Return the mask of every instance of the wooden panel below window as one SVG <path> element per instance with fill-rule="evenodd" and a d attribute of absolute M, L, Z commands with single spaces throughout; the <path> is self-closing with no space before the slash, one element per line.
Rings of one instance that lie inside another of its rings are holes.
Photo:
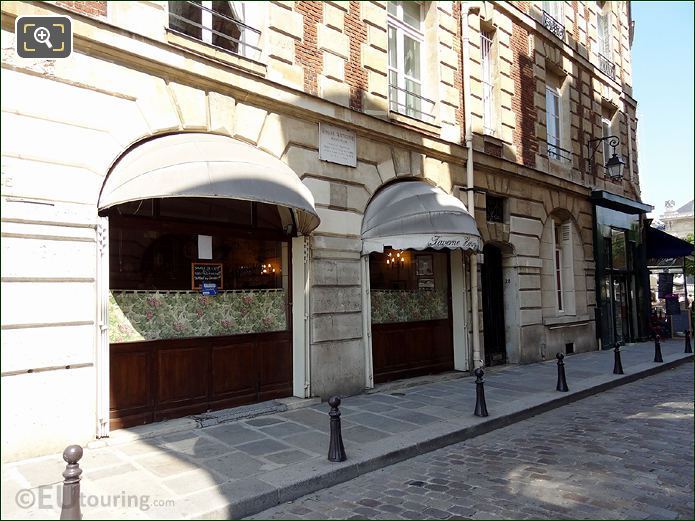
<path fill-rule="evenodd" d="M 153 402 L 152 383 L 152 368 L 151 357 L 138 346 L 122 345 L 122 348 L 115 351 L 111 349 L 110 366 L 110 398 L 111 408 L 120 411 L 120 415 L 125 418 L 130 418 L 136 423 L 148 423 L 152 421 Z M 122 427 L 118 419 L 115 424 L 112 420 L 112 427 L 117 428 Z"/>
<path fill-rule="evenodd" d="M 372 343 L 374 374 L 374 383 L 381 383 L 393 380 L 431 374 L 453 369 L 453 344 L 451 330 L 451 323 L 448 319 L 431 321 L 379 324 L 372 324 Z"/>
<path fill-rule="evenodd" d="M 258 350 L 259 360 L 258 364 L 259 374 L 259 392 L 261 401 L 292 395 L 292 352 L 291 337 L 276 336 L 275 338 L 269 336 L 258 342 Z"/>
<path fill-rule="evenodd" d="M 288 396 L 292 395 L 292 334 L 288 331 L 271 333 L 199 338 L 161 340 L 110 345 L 111 428 L 114 429 L 142 424 Z"/>

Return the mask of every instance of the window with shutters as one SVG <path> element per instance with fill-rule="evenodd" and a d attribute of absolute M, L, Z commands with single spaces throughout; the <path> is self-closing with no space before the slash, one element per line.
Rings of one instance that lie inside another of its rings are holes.
<path fill-rule="evenodd" d="M 169 21 L 169 29 L 201 41 L 205 43 L 257 61 L 260 57 L 261 51 L 259 46 L 261 31 L 249 24 L 260 25 L 263 14 L 253 2 L 235 1 L 219 1 L 198 0 L 194 1 L 168 1 Z"/>
<path fill-rule="evenodd" d="M 574 261 L 572 231 L 572 225 L 570 220 L 562 221 L 554 218 L 553 223 L 553 261 L 556 309 L 560 313 L 573 316 L 576 312 L 574 274 Z"/>
<path fill-rule="evenodd" d="M 554 261 L 555 283 L 555 288 L 557 303 L 557 308 L 560 312 L 564 311 L 563 301 L 562 268 L 562 250 L 559 238 L 561 237 L 561 225 L 555 223 L 554 230 Z"/>

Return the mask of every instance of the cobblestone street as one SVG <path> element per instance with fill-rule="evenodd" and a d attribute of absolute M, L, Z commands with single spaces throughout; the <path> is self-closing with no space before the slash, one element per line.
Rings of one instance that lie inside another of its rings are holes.
<path fill-rule="evenodd" d="M 372 519 L 539 518 L 562 518 L 693 519 L 693 365 L 687 365 L 603 393 L 461 443 L 414 458 L 259 513 L 253 519 L 275 519 L 368 518 Z"/>

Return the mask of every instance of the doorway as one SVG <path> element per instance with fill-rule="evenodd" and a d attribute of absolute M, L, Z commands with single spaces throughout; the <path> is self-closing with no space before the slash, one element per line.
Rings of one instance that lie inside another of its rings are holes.
<path fill-rule="evenodd" d="M 454 369 L 454 358 L 452 329 L 449 252 L 430 250 L 415 251 L 386 249 L 383 253 L 370 253 L 370 291 L 372 347 L 374 382 L 379 383 L 443 372 Z"/>
<path fill-rule="evenodd" d="M 504 300 L 503 281 L 502 252 L 496 245 L 488 244 L 483 248 L 484 260 L 481 271 L 482 285 L 483 315 L 485 366 L 501 365 L 507 363 L 505 333 Z"/>

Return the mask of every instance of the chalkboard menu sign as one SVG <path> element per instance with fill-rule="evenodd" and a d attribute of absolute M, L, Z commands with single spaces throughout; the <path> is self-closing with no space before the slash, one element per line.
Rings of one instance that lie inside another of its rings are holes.
<path fill-rule="evenodd" d="M 192 275 L 192 289 L 196 290 L 201 288 L 202 283 L 211 284 L 215 284 L 217 289 L 223 289 L 223 263 L 192 262 L 192 267 L 191 271 Z"/>

